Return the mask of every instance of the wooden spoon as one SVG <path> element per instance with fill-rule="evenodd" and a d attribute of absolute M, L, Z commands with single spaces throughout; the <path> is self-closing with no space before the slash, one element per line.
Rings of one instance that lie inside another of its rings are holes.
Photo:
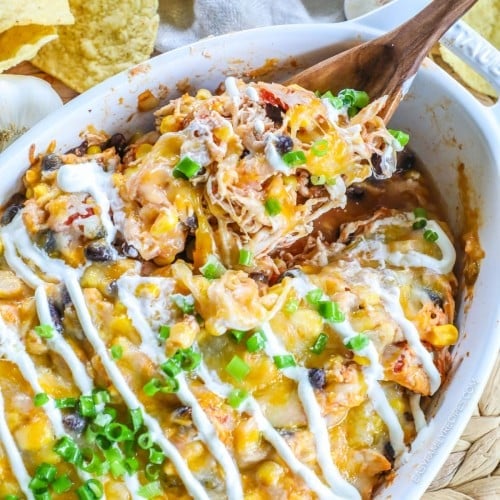
<path fill-rule="evenodd" d="M 388 94 L 387 104 L 381 113 L 383 121 L 388 122 L 411 84 L 411 79 L 416 73 L 421 63 L 432 47 L 451 26 L 456 21 L 475 4 L 477 0 L 434 0 L 413 18 L 394 30 L 380 37 L 357 46 L 333 56 L 310 67 L 291 78 L 287 83 L 295 83 L 308 89 L 323 92 L 330 90 L 335 93 L 344 88 L 352 88 L 366 91 L 372 100 Z"/>

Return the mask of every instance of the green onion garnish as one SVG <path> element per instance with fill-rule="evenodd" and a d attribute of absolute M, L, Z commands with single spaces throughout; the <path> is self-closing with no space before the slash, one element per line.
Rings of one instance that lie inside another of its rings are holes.
<path fill-rule="evenodd" d="M 176 178 L 182 178 L 189 179 L 195 176 L 202 168 L 200 164 L 194 161 L 190 158 L 188 156 L 184 156 L 176 165 L 172 171 L 172 175 Z"/>
<path fill-rule="evenodd" d="M 213 255 L 209 255 L 204 265 L 199 269 L 201 273 L 205 278 L 210 279 L 215 279 L 219 278 L 223 275 L 226 270 L 217 257 Z"/>
<path fill-rule="evenodd" d="M 161 325 L 159 330 L 159 334 L 158 335 L 160 339 L 164 341 L 168 339 L 170 335 L 171 327 L 168 325 Z"/>
<path fill-rule="evenodd" d="M 34 405 L 35 407 L 39 407 L 44 405 L 48 402 L 50 398 L 49 397 L 46 393 L 37 393 L 34 397 L 33 402 L 34 400 Z"/>
<path fill-rule="evenodd" d="M 400 130 L 388 129 L 388 131 L 397 141 L 401 146 L 402 147 L 406 146 L 408 143 L 410 138 L 408 134 Z"/>
<path fill-rule="evenodd" d="M 37 468 L 33 477 L 43 481 L 44 481 L 48 484 L 52 483 L 56 477 L 57 471 L 56 467 L 54 465 L 46 463 L 41 463 Z"/>
<path fill-rule="evenodd" d="M 314 343 L 310 349 L 314 354 L 320 354 L 325 350 L 327 342 L 328 342 L 328 335 L 323 332 L 319 334 Z"/>
<path fill-rule="evenodd" d="M 140 408 L 130 409 L 129 412 L 133 431 L 136 432 L 141 428 L 144 422 L 144 420 L 142 412 Z"/>
<path fill-rule="evenodd" d="M 195 351 L 192 347 L 184 349 L 180 349 L 175 353 L 173 357 L 179 364 L 182 369 L 186 371 L 192 371 L 196 369 L 200 365 L 202 357 L 201 353 Z"/>
<path fill-rule="evenodd" d="M 133 439 L 133 433 L 126 425 L 115 422 L 113 422 L 105 426 L 103 435 L 112 442 L 119 442 L 128 441 Z"/>
<path fill-rule="evenodd" d="M 364 91 L 360 91 L 352 89 L 344 89 L 339 92 L 338 96 L 342 101 L 346 105 L 349 107 L 362 108 L 368 105 L 370 100 L 368 94 Z"/>
<path fill-rule="evenodd" d="M 165 461 L 166 457 L 164 453 L 160 450 L 154 447 L 150 447 L 152 448 L 149 448 L 149 462 L 154 463 L 152 464 L 160 465 Z"/>
<path fill-rule="evenodd" d="M 65 475 L 60 476 L 56 479 L 54 481 L 51 486 L 52 486 L 53 491 L 58 494 L 64 493 L 70 490 L 73 485 L 73 483 L 69 477 L 68 474 L 63 474 Z"/>
<path fill-rule="evenodd" d="M 137 441 L 138 446 L 143 449 L 147 450 L 152 447 L 154 443 L 151 435 L 148 431 L 138 436 Z"/>
<path fill-rule="evenodd" d="M 95 417 L 97 412 L 94 401 L 92 396 L 84 395 L 80 396 L 78 409 L 80 414 L 85 417 Z"/>
<path fill-rule="evenodd" d="M 234 389 L 229 393 L 228 398 L 228 402 L 230 406 L 236 409 L 237 408 L 246 400 L 248 396 L 248 392 L 246 390 L 242 389 Z"/>
<path fill-rule="evenodd" d="M 412 226 L 414 228 L 412 229 L 418 230 L 424 228 L 427 224 L 427 220 L 422 218 L 415 221 Z"/>
<path fill-rule="evenodd" d="M 232 329 L 230 330 L 229 331 L 229 335 L 237 342 L 235 343 L 240 343 L 246 334 L 246 332 L 244 331 Z"/>
<path fill-rule="evenodd" d="M 160 392 L 168 394 L 178 392 L 179 388 L 179 384 L 178 380 L 174 377 L 169 377 L 169 376 L 165 378 L 164 384 L 160 387 Z"/>
<path fill-rule="evenodd" d="M 270 216 L 274 216 L 278 215 L 281 211 L 281 205 L 280 201 L 276 198 L 271 197 L 266 199 L 265 203 L 265 207 L 266 213 Z"/>
<path fill-rule="evenodd" d="M 369 342 L 369 337 L 365 334 L 361 333 L 351 338 L 346 342 L 345 343 L 346 347 L 354 351 L 359 351 L 363 349 L 367 346 Z"/>
<path fill-rule="evenodd" d="M 290 167 L 295 166 L 301 165 L 305 163 L 306 163 L 306 157 L 304 152 L 300 150 L 296 150 L 298 151 L 290 151 L 286 153 L 282 156 L 282 159 L 286 165 Z"/>
<path fill-rule="evenodd" d="M 328 99 L 334 108 L 338 109 L 342 108 L 344 104 L 342 100 L 338 97 L 333 95 L 331 91 L 328 91 L 319 96 L 323 99 Z"/>
<path fill-rule="evenodd" d="M 144 472 L 146 479 L 150 481 L 154 481 L 158 479 L 159 477 L 160 472 L 160 468 L 156 465 L 151 463 L 147 463 L 145 467 Z"/>
<path fill-rule="evenodd" d="M 77 496 L 81 500 L 94 500 L 102 498 L 104 494 L 104 489 L 102 484 L 99 480 L 95 479 L 88 479 L 83 485 L 76 489 Z"/>
<path fill-rule="evenodd" d="M 423 235 L 424 239 L 429 242 L 435 242 L 438 240 L 439 236 L 435 231 L 430 230 L 426 230 Z"/>
<path fill-rule="evenodd" d="M 287 313 L 293 313 L 297 311 L 299 307 L 299 301 L 296 299 L 289 299 L 285 304 L 284 308 Z"/>
<path fill-rule="evenodd" d="M 56 408 L 62 409 L 65 408 L 75 408 L 78 402 L 77 398 L 70 397 L 66 397 L 64 398 L 56 398 L 55 400 L 55 404 Z"/>
<path fill-rule="evenodd" d="M 174 303 L 180 310 L 186 314 L 192 314 L 194 311 L 194 298 L 192 295 L 172 294 L 171 299 Z"/>
<path fill-rule="evenodd" d="M 413 210 L 413 211 L 415 218 L 422 218 L 427 219 L 427 213 L 426 209 L 419 207 L 418 207 Z"/>
<path fill-rule="evenodd" d="M 338 303 L 331 301 L 320 301 L 318 305 L 318 311 L 321 316 L 328 321 L 335 322 L 343 322 L 345 319 L 345 315 L 340 309 Z"/>
<path fill-rule="evenodd" d="M 307 292 L 306 296 L 306 300 L 312 305 L 318 305 L 321 300 L 323 296 L 323 291 L 318 288 Z"/>
<path fill-rule="evenodd" d="M 239 257 L 238 261 L 239 265 L 245 266 L 249 266 L 252 264 L 253 258 L 253 254 L 250 250 L 242 248 L 239 251 Z"/>
<path fill-rule="evenodd" d="M 266 338 L 262 331 L 257 331 L 246 340 L 246 346 L 247 350 L 251 353 L 259 351 L 264 349 L 266 342 Z"/>
<path fill-rule="evenodd" d="M 125 468 L 126 466 L 127 471 L 130 475 L 138 471 L 139 469 L 139 462 L 137 458 L 135 457 L 128 457 L 124 462 Z"/>
<path fill-rule="evenodd" d="M 326 176 L 324 175 L 312 175 L 311 174 L 310 179 L 311 184 L 316 186 L 320 185 L 324 185 L 326 182 Z"/>
<path fill-rule="evenodd" d="M 275 365 L 278 369 L 283 369 L 296 366 L 296 362 L 292 354 L 287 354 L 285 355 L 281 355 L 273 356 L 273 358 Z"/>
<path fill-rule="evenodd" d="M 120 345 L 116 344 L 112 346 L 110 350 L 112 359 L 116 361 L 120 359 L 123 355 L 123 347 Z"/>
<path fill-rule="evenodd" d="M 103 462 L 99 458 L 96 452 L 91 448 L 88 447 L 81 450 L 82 454 L 82 459 L 79 465 L 80 468 L 85 471 L 91 473 L 95 473 L 103 471 Z"/>
<path fill-rule="evenodd" d="M 314 156 L 320 157 L 325 156 L 328 152 L 328 141 L 325 139 L 319 139 L 313 143 L 311 147 L 311 151 Z"/>
<path fill-rule="evenodd" d="M 42 325 L 35 326 L 34 330 L 36 334 L 40 336 L 42 338 L 49 339 L 53 337 L 54 335 L 54 329 L 51 325 L 45 324 L 40 324 Z"/>
<path fill-rule="evenodd" d="M 34 495 L 35 500 L 50 500 L 53 498 L 48 490 L 39 490 L 35 492 L 34 493 L 33 497 Z"/>
<path fill-rule="evenodd" d="M 160 391 L 162 385 L 160 380 L 156 378 L 152 378 L 143 386 L 143 390 L 145 394 L 149 396 L 153 396 Z"/>
<path fill-rule="evenodd" d="M 183 371 L 178 360 L 173 358 L 171 358 L 167 360 L 167 361 L 160 365 L 160 367 L 165 374 L 171 377 L 175 377 L 176 376 Z"/>
<path fill-rule="evenodd" d="M 246 362 L 237 355 L 234 355 L 230 362 L 226 365 L 225 369 L 231 376 L 240 381 L 244 379 L 250 372 L 250 368 Z"/>
<path fill-rule="evenodd" d="M 20 497 L 18 495 L 12 494 L 8 494 L 3 497 L 3 500 L 20 500 Z"/>
<path fill-rule="evenodd" d="M 48 482 L 35 476 L 34 476 L 29 483 L 29 487 L 32 491 L 41 493 L 45 493 L 47 490 L 48 486 Z"/>
<path fill-rule="evenodd" d="M 54 452 L 61 456 L 66 462 L 76 464 L 80 461 L 81 457 L 81 453 L 76 442 L 68 436 L 64 436 L 58 440 L 53 448 Z"/>
<path fill-rule="evenodd" d="M 162 496 L 163 492 L 160 481 L 154 481 L 142 486 L 137 489 L 137 494 L 142 497 L 147 499 L 151 499 L 157 496 Z"/>
<path fill-rule="evenodd" d="M 95 404 L 109 403 L 111 401 L 111 397 L 110 393 L 106 390 L 102 389 L 98 389 L 93 391 L 92 398 Z"/>
<path fill-rule="evenodd" d="M 104 427 L 108 424 L 112 422 L 113 420 L 112 416 L 106 413 L 100 413 L 94 418 L 93 423 L 94 424 L 99 427 Z"/>

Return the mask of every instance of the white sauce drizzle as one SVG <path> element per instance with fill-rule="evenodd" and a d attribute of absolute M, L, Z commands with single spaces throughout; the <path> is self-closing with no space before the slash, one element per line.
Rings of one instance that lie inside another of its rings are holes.
<path fill-rule="evenodd" d="M 275 138 L 274 134 L 270 133 L 266 137 L 266 143 L 264 151 L 265 153 L 266 159 L 271 167 L 275 170 L 279 172 L 283 173 L 287 175 L 290 174 L 291 169 L 283 160 L 281 156 L 278 152 L 274 144 L 274 140 Z"/>
<path fill-rule="evenodd" d="M 231 98 L 232 98 L 234 105 L 238 108 L 240 105 L 241 99 L 239 90 L 236 82 L 236 78 L 232 77 L 227 77 L 225 81 L 225 85 L 226 91 Z"/>
<path fill-rule="evenodd" d="M 5 408 L 3 395 L 0 390 L 0 438 L 3 444 L 3 447 L 8 457 L 11 467 L 12 472 L 16 479 L 20 488 L 28 500 L 34 500 L 34 496 L 28 485 L 29 485 L 31 479 L 25 466 L 14 439 L 8 427 L 5 417 Z"/>
<path fill-rule="evenodd" d="M 259 119 L 255 119 L 254 124 L 254 131 L 256 134 L 261 135 L 263 134 L 265 130 L 265 126 L 263 120 Z"/>
<path fill-rule="evenodd" d="M 305 367 L 296 366 L 288 368 L 282 370 L 282 373 L 288 378 L 297 382 L 298 386 L 298 394 L 307 417 L 308 423 L 315 442 L 317 460 L 326 479 L 332 488 L 336 488 L 338 493 L 342 499 L 359 499 L 360 495 L 356 488 L 343 478 L 333 461 L 331 454 L 330 439 L 325 419 L 322 416 L 320 407 L 317 401 L 312 387 L 309 380 L 308 371 Z M 279 355 L 290 354 L 285 348 L 274 333 L 269 323 L 266 322 L 260 326 L 267 340 L 264 348 L 265 352 L 269 358 Z"/>
<path fill-rule="evenodd" d="M 64 191 L 70 193 L 75 193 L 86 192 L 90 194 L 100 209 L 100 213 L 101 221 L 106 231 L 106 240 L 109 245 L 114 241 L 117 230 L 109 214 L 110 208 L 113 208 L 115 219 L 120 218 L 121 210 L 123 204 L 113 184 L 112 178 L 112 174 L 104 171 L 102 167 L 94 161 L 82 163 L 62 165 L 58 171 L 57 178 L 58 186 Z"/>
<path fill-rule="evenodd" d="M 427 424 L 425 415 L 422 410 L 420 406 L 421 395 L 413 393 L 409 398 L 410 407 L 413 417 L 417 433 L 421 431 Z"/>
<path fill-rule="evenodd" d="M 184 374 L 179 374 L 177 378 L 179 385 L 179 389 L 176 395 L 183 404 L 191 407 L 193 421 L 201 437 L 214 457 L 224 470 L 228 499 L 243 499 L 243 491 L 238 468 L 228 451 L 218 437 L 215 428 L 189 388 Z M 131 290 L 129 281 L 137 286 L 139 283 L 150 282 L 157 283 L 162 280 L 171 281 L 167 278 L 138 278 L 125 276 L 118 280 L 119 299 L 127 308 L 128 315 L 141 337 L 143 347 L 145 352 L 149 353 L 150 357 L 160 365 L 168 359 L 158 345 L 157 338 L 140 310 L 137 299 Z"/>
<path fill-rule="evenodd" d="M 246 89 L 246 94 L 251 101 L 258 102 L 259 100 L 259 95 L 257 91 L 253 86 L 249 85 L 248 85 Z"/>

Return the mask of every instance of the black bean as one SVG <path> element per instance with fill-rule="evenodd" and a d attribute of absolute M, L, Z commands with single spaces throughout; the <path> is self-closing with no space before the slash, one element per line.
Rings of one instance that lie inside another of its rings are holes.
<path fill-rule="evenodd" d="M 265 108 L 266 116 L 270 118 L 273 122 L 280 125 L 283 121 L 283 111 L 280 107 L 273 105 L 269 103 L 266 103 Z"/>
<path fill-rule="evenodd" d="M 411 169 L 415 167 L 416 158 L 414 153 L 410 151 L 405 149 L 400 153 L 398 155 L 397 163 L 397 167 L 396 172 L 403 172 Z"/>
<path fill-rule="evenodd" d="M 321 368 L 313 368 L 308 370 L 308 377 L 311 384 L 313 388 L 319 389 L 323 389 L 326 385 L 326 377 L 325 370 Z"/>
<path fill-rule="evenodd" d="M 394 464 L 395 458 L 395 453 L 394 449 L 392 445 L 389 441 L 387 441 L 384 446 L 384 455 L 391 464 Z"/>
<path fill-rule="evenodd" d="M 78 435 L 80 435 L 84 432 L 86 428 L 88 423 L 86 418 L 76 412 L 72 412 L 67 414 L 63 416 L 63 424 L 66 429 Z"/>
<path fill-rule="evenodd" d="M 53 300 L 49 299 L 48 303 L 50 315 L 55 327 L 60 334 L 63 330 L 63 326 L 62 321 L 63 315 L 59 307 Z"/>
<path fill-rule="evenodd" d="M 262 272 L 253 272 L 249 274 L 249 277 L 258 283 L 268 284 L 269 282 L 269 276 Z"/>
<path fill-rule="evenodd" d="M 65 285 L 63 285 L 60 290 L 60 297 L 61 303 L 63 308 L 72 304 L 72 301 L 68 291 Z"/>
<path fill-rule="evenodd" d="M 275 142 L 275 146 L 277 151 L 282 155 L 286 153 L 291 151 L 293 148 L 293 141 L 291 137 L 286 135 L 281 135 L 276 137 Z"/>
<path fill-rule="evenodd" d="M 7 203 L 4 211 L 0 220 L 0 224 L 4 226 L 9 224 L 23 207 L 25 199 L 24 195 L 20 193 L 16 193 L 11 197 Z"/>
<path fill-rule="evenodd" d="M 371 157 L 371 161 L 374 172 L 377 175 L 381 175 L 383 174 L 381 166 L 382 158 L 381 156 L 375 153 L 373 153 Z"/>
<path fill-rule="evenodd" d="M 362 199 L 364 197 L 365 193 L 364 189 L 361 186 L 354 184 L 350 186 L 346 189 L 346 194 L 349 199 L 358 200 Z"/>
<path fill-rule="evenodd" d="M 121 157 L 123 157 L 127 146 L 127 142 L 123 134 L 117 133 L 111 136 L 102 146 L 103 150 L 107 149 L 111 147 L 114 147 L 117 153 Z"/>
<path fill-rule="evenodd" d="M 85 247 L 84 252 L 85 257 L 89 260 L 97 262 L 101 262 L 113 260 L 114 254 L 113 250 L 104 242 L 100 240 L 96 240 L 91 242 Z"/>
<path fill-rule="evenodd" d="M 186 218 L 183 222 L 191 231 L 196 230 L 198 227 L 198 221 L 196 215 L 191 215 L 187 217 Z"/>
<path fill-rule="evenodd" d="M 61 159 L 58 155 L 57 155 L 53 153 L 45 155 L 42 159 L 41 166 L 42 171 L 51 171 L 59 169 L 62 165 L 63 163 Z"/>
<path fill-rule="evenodd" d="M 35 239 L 35 243 L 41 248 L 49 255 L 54 254 L 57 250 L 57 244 L 55 232 L 50 229 L 46 229 L 41 231 L 36 234 Z"/>
<path fill-rule="evenodd" d="M 67 151 L 66 154 L 73 154 L 80 157 L 85 155 L 87 151 L 88 147 L 88 142 L 89 141 L 85 140 L 78 146 Z"/>
<path fill-rule="evenodd" d="M 279 275 L 276 281 L 276 284 L 278 284 L 282 282 L 285 277 L 289 277 L 294 278 L 298 276 L 300 272 L 298 269 L 288 269 Z"/>
<path fill-rule="evenodd" d="M 429 289 L 426 289 L 425 291 L 433 303 L 435 305 L 442 309 L 444 305 L 442 296 L 437 292 L 433 290 Z"/>

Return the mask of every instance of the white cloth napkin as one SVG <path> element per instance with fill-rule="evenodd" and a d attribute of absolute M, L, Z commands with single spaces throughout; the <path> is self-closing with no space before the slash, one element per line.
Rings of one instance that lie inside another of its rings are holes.
<path fill-rule="evenodd" d="M 217 35 L 229 32 L 270 25 L 298 23 L 327 22 L 337 22 L 345 19 L 343 9 L 343 0 L 187 0 L 159 0 L 160 25 L 156 45 L 156 50 L 164 52 L 211 35 Z"/>

